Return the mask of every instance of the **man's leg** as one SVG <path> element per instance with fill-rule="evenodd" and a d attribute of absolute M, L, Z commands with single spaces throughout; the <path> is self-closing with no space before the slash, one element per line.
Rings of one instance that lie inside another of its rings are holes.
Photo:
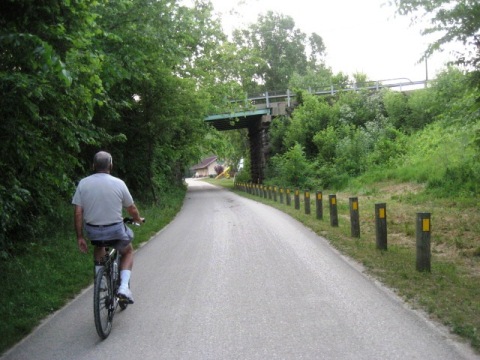
<path fill-rule="evenodd" d="M 133 248 L 131 244 L 129 244 L 121 250 L 122 257 L 121 258 L 120 271 L 120 275 L 121 283 L 118 292 L 119 295 L 127 299 L 130 303 L 134 302 L 132 294 L 129 288 L 130 277 L 131 275 L 131 270 L 133 266 Z"/>
<path fill-rule="evenodd" d="M 105 255 L 105 249 L 104 247 L 94 246 L 94 261 L 97 263 L 101 262 L 102 259 Z"/>
<path fill-rule="evenodd" d="M 130 243 L 120 251 L 122 255 L 121 259 L 120 268 L 122 270 L 131 270 L 133 266 L 133 247 Z"/>
<path fill-rule="evenodd" d="M 95 271 L 95 275 L 97 274 L 101 267 L 101 261 L 102 259 L 105 255 L 105 248 L 103 247 L 94 246 L 94 261 Z"/>

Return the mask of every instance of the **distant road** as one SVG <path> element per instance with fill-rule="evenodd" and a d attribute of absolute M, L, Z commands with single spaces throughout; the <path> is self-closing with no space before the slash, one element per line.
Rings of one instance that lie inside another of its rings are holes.
<path fill-rule="evenodd" d="M 393 294 L 363 274 L 360 267 L 346 260 L 330 247 L 326 241 L 280 211 L 200 181 L 189 180 L 189 189 L 183 209 L 174 220 L 152 240 L 136 252 L 132 286 L 136 302 L 125 311 L 117 313 L 110 338 L 100 342 L 95 330 L 92 307 L 92 288 L 87 289 L 67 306 L 50 318 L 30 336 L 4 356 L 1 360 L 110 359 L 114 360 L 203 359 L 221 360 L 236 359 L 409 359 L 479 359 L 467 346 L 457 342 L 444 330 L 408 308 Z"/>

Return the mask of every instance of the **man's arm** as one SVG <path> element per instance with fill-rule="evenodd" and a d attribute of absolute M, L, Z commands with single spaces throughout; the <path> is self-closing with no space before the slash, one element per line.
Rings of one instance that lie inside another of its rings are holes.
<path fill-rule="evenodd" d="M 75 228 L 79 250 L 84 253 L 87 253 L 88 249 L 87 243 L 83 235 L 83 209 L 80 205 L 75 205 L 74 208 L 74 220 Z"/>
<path fill-rule="evenodd" d="M 135 204 L 133 204 L 126 208 L 126 209 L 128 212 L 132 217 L 135 223 L 140 224 L 142 223 L 144 219 L 140 217 L 139 211 L 138 210 Z"/>

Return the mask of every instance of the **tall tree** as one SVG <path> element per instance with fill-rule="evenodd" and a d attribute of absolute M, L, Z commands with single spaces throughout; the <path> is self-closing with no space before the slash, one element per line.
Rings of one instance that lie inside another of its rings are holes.
<path fill-rule="evenodd" d="M 78 163 L 75 156 L 83 143 L 96 143 L 106 134 L 93 126 L 90 121 L 96 104 L 104 101 L 104 90 L 98 74 L 101 62 L 99 54 L 91 49 L 91 42 L 96 32 L 102 32 L 95 23 L 94 0 L 78 2 L 45 0 L 40 2 L 32 0 L 15 1 L 7 0 L 0 3 L 0 119 L 0 206 L 0 243 L 2 247 L 12 240 L 9 234 L 15 233 L 21 237 L 22 231 L 33 231 L 41 229 L 41 221 L 32 221 L 40 214 L 54 214 L 60 197 L 70 193 L 73 183 L 70 178 Z"/>
<path fill-rule="evenodd" d="M 176 1 L 125 0 L 117 2 L 108 2 L 98 10 L 103 15 L 99 21 L 103 27 L 110 30 L 112 36 L 99 40 L 102 48 L 109 52 L 104 65 L 105 78 L 109 80 L 109 96 L 119 116 L 119 120 L 106 122 L 101 109 L 96 113 L 95 121 L 113 132 L 126 134 L 126 143 L 112 145 L 113 151 L 120 155 L 117 168 L 137 195 L 157 201 L 162 192 L 172 184 L 180 184 L 183 168 L 199 152 L 195 150 L 206 130 L 203 121 L 210 98 L 205 90 L 212 81 L 208 72 L 209 61 L 219 38 L 218 24 L 210 22 L 211 5 L 203 1 L 196 1 L 193 7 L 179 6 Z"/>
<path fill-rule="evenodd" d="M 306 72 L 307 64 L 306 45 L 307 47 L 306 34 L 295 27 L 295 22 L 291 17 L 270 11 L 263 15 L 259 15 L 257 22 L 253 24 L 247 29 L 241 31 L 237 29 L 234 33 L 234 40 L 237 45 L 251 51 L 264 61 L 259 64 L 256 75 L 266 90 L 286 90 L 288 86 L 292 74 L 296 72 L 302 75 Z"/>
<path fill-rule="evenodd" d="M 315 33 L 312 33 L 309 38 L 310 52 L 309 63 L 312 68 L 316 68 L 318 66 L 324 65 L 326 52 L 326 47 L 321 36 Z"/>

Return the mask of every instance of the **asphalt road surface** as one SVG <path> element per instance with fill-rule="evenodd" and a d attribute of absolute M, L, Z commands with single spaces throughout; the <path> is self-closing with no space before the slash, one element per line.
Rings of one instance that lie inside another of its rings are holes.
<path fill-rule="evenodd" d="M 132 286 L 136 302 L 125 311 L 116 313 L 112 331 L 108 339 L 101 341 L 95 331 L 92 307 L 92 287 L 87 289 L 73 301 L 49 318 L 27 338 L 4 355 L 3 360 L 40 359 L 113 359 L 117 360 L 154 359 L 420 359 L 479 359 L 468 346 L 457 341 L 443 329 L 407 307 L 394 294 L 363 274 L 362 269 L 333 250 L 326 241 L 280 211 L 202 182 L 190 180 L 186 201 L 183 208 L 174 221 L 136 252 Z"/>

